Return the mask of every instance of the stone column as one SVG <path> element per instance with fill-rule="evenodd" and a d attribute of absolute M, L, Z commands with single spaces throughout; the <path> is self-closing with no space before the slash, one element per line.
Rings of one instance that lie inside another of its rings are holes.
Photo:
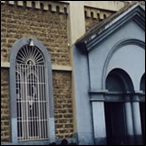
<path fill-rule="evenodd" d="M 133 120 L 134 131 L 135 139 L 135 144 L 138 145 L 142 145 L 142 130 L 141 123 L 140 110 L 140 106 L 138 101 L 137 101 L 133 101 L 135 102 L 132 102 L 132 106 Z M 138 96 L 135 96 L 135 99 L 137 100 L 138 98 Z"/>
<path fill-rule="evenodd" d="M 130 102 L 126 102 L 125 104 L 126 120 L 127 131 L 127 135 L 128 145 L 134 145 L 134 132 L 133 127 L 132 114 L 132 110 L 131 103 Z"/>
<path fill-rule="evenodd" d="M 98 145 L 106 145 L 106 133 L 105 118 L 104 103 L 104 102 L 93 101 L 92 103 L 93 119 L 94 135 L 95 144 Z"/>

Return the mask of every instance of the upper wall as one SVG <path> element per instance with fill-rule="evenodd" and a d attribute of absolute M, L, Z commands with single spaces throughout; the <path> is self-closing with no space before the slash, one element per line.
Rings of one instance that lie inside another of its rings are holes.
<path fill-rule="evenodd" d="M 86 6 L 86 4 L 84 8 L 85 18 L 85 26 L 86 32 L 94 25 L 108 17 L 116 12 L 116 8 L 117 10 L 119 9 L 125 5 L 126 5 L 130 2 L 139 2 L 143 5 L 145 6 L 145 1 L 123 1 L 123 3 L 120 2 L 122 1 L 114 1 L 114 6 L 111 1 L 108 4 L 107 2 L 105 6 L 104 2 L 103 5 L 106 7 L 99 6 L 95 7 L 97 8 L 93 7 L 92 8 L 92 4 L 89 0 L 88 3 L 89 5 Z M 109 6 L 109 7 L 107 10 L 106 8 L 107 3 Z M 98 4 L 100 5 L 99 1 Z"/>
<path fill-rule="evenodd" d="M 96 23 L 100 22 L 111 15 L 114 14 L 114 11 L 105 10 L 97 8 L 93 8 L 89 7 L 85 6 L 87 7 L 84 7 L 85 19 L 85 26 L 86 32 Z"/>
<path fill-rule="evenodd" d="M 10 50 L 13 44 L 19 39 L 25 37 L 30 37 L 35 38 L 41 41 L 47 48 L 51 56 L 52 63 L 56 65 L 70 65 L 70 53 L 68 49 L 68 11 L 68 5 L 66 4 L 52 2 L 46 3 L 37 3 L 40 1 L 34 2 L 28 1 L 24 3 L 21 1 L 16 2 L 12 1 L 8 1 L 10 2 L 5 1 L 5 3 L 1 5 L 1 56 L 2 62 L 8 62 Z"/>
<path fill-rule="evenodd" d="M 21 1 L 1 1 L 1 14 L 2 12 L 1 26 L 2 30 L 1 35 L 2 58 L 2 62 L 8 62 L 9 51 L 13 43 L 18 39 L 22 37 L 26 37 L 30 36 L 42 41 L 42 42 L 48 49 L 51 54 L 52 59 L 52 63 L 56 65 L 70 65 L 70 50 L 69 50 L 74 42 L 85 33 L 87 29 L 91 27 L 91 25 L 97 20 L 89 19 L 85 19 L 85 11 L 87 10 L 88 17 L 92 16 L 92 12 L 88 14 L 91 8 L 94 12 L 96 11 L 100 11 L 99 16 L 101 21 L 104 17 L 104 13 L 107 16 L 111 14 L 111 12 L 116 12 L 126 4 L 121 1 L 75 1 L 77 2 L 69 1 L 60 1 L 56 2 L 50 1 L 25 1 L 27 2 Z M 25 9 L 23 16 L 22 14 L 21 9 Z M 99 17 L 94 15 L 93 15 L 93 18 Z M 14 33 L 17 31 L 17 34 Z M 10 32 L 9 34 L 6 32 Z M 9 19 L 12 18 L 12 20 Z"/>
<path fill-rule="evenodd" d="M 129 1 L 132 2 L 138 2 L 145 6 L 145 1 Z"/>
<path fill-rule="evenodd" d="M 121 68 L 128 73 L 132 80 L 134 85 L 135 90 L 138 91 L 139 91 L 140 87 L 140 83 L 142 75 L 145 73 L 145 52 L 144 48 L 142 48 L 137 45 L 128 44 L 128 45 L 122 47 L 116 50 L 109 61 L 108 66 L 107 64 L 107 68 L 106 77 L 110 71 L 115 68 Z"/>
<path fill-rule="evenodd" d="M 103 82 L 102 78 L 104 73 L 103 70 L 106 68 L 105 63 L 105 59 L 106 61 L 110 51 L 111 49 L 115 47 L 116 44 L 123 41 L 133 39 L 145 42 L 145 33 L 143 29 L 138 26 L 135 22 L 131 21 L 117 30 L 117 31 L 113 33 L 109 36 L 101 43 L 92 50 L 89 54 L 90 63 L 91 87 L 93 89 L 99 89 L 103 88 L 101 86 Z M 128 70 L 125 70 L 130 74 L 132 70 L 133 72 L 131 78 L 135 81 L 134 86 L 135 84 L 134 89 L 136 90 L 140 89 L 139 88 L 136 83 L 138 79 L 139 80 L 142 75 L 138 74 L 136 74 L 140 76 L 136 77 L 133 75 L 137 72 L 134 71 L 137 70 L 133 67 L 132 66 L 134 62 L 135 63 L 134 66 L 138 68 L 140 68 L 144 69 L 145 64 L 143 63 L 140 64 L 140 61 L 143 62 L 144 60 L 144 55 L 142 55 L 141 54 L 140 59 L 139 63 L 137 60 L 134 59 L 137 59 L 137 54 L 138 56 L 140 52 L 142 54 L 144 53 L 144 50 L 143 49 L 139 49 L 143 51 L 140 51 L 129 45 L 127 45 L 125 49 L 127 49 L 126 54 L 125 52 L 119 53 L 113 61 L 112 61 L 108 68 L 106 73 L 108 74 L 112 69 L 122 67 L 123 70 L 129 68 Z M 122 54 L 124 54 L 124 53 L 128 56 L 126 59 L 126 56 Z M 137 50 L 139 53 L 136 53 Z M 139 72 L 139 69 L 136 71 Z M 135 79 L 133 78 L 137 78 L 137 80 Z M 133 61 L 133 63 L 132 64 L 131 62 Z M 114 64 L 111 64 L 113 63 L 114 61 Z M 136 64 L 135 61 L 137 62 Z M 127 48 L 128 46 L 128 50 Z"/>

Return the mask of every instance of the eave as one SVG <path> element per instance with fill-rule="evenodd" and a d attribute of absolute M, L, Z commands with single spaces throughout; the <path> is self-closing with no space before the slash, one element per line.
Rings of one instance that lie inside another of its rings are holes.
<path fill-rule="evenodd" d="M 93 48 L 94 50 L 94 46 L 96 46 L 110 35 L 113 33 L 125 24 L 129 22 L 130 21 L 134 21 L 140 27 L 145 31 L 145 10 L 140 4 L 136 4 L 132 6 L 126 9 L 127 10 L 123 12 L 122 11 L 120 15 L 117 14 L 114 16 L 111 17 L 112 21 L 111 20 L 110 22 L 110 18 L 106 18 L 109 19 L 109 20 L 105 20 L 102 22 L 98 24 L 92 28 L 82 37 L 76 41 L 75 45 L 81 52 L 85 53 L 90 52 Z M 109 23 L 107 22 L 109 21 Z"/>

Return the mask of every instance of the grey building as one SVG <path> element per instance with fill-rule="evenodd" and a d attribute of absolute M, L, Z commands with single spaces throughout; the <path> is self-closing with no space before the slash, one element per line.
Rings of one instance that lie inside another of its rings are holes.
<path fill-rule="evenodd" d="M 145 11 L 143 7 L 138 4 L 132 5 L 125 7 L 120 11 L 94 26 L 82 37 L 76 41 L 74 48 L 74 78 L 75 86 L 76 108 L 77 128 L 77 132 L 79 144 L 112 145 L 122 144 L 135 145 L 145 144 Z"/>

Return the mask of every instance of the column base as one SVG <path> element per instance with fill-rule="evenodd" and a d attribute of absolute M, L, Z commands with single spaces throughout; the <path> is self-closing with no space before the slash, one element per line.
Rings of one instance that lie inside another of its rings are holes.
<path fill-rule="evenodd" d="M 107 145 L 107 142 L 106 138 L 95 138 L 95 145 Z"/>

